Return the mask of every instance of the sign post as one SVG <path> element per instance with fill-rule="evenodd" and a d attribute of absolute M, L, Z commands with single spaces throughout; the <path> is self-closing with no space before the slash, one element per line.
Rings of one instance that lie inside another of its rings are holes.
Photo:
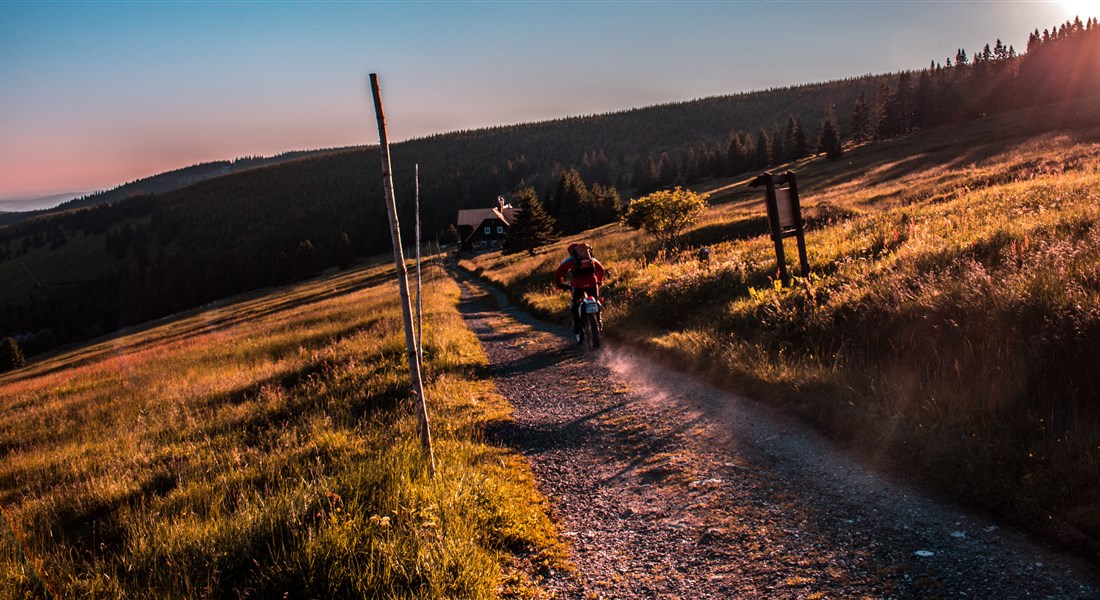
<path fill-rule="evenodd" d="M 771 235 L 775 248 L 780 275 L 784 285 L 789 285 L 790 278 L 787 268 L 782 239 L 796 236 L 802 276 L 809 276 L 809 267 L 806 247 L 804 222 L 802 218 L 796 178 L 793 170 L 780 174 L 765 172 L 749 183 L 752 187 L 765 186 L 765 200 Z"/>

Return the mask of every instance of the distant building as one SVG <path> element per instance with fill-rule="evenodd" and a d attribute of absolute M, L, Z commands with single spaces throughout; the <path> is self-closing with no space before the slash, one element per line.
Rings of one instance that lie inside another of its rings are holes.
<path fill-rule="evenodd" d="M 504 197 L 498 197 L 496 207 L 491 208 L 459 210 L 457 221 L 461 250 L 476 252 L 495 249 L 499 249 L 515 216 L 520 211 L 505 202 Z"/>

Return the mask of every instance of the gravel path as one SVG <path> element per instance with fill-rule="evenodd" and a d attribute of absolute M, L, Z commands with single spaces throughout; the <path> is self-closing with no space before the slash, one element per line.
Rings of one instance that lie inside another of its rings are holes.
<path fill-rule="evenodd" d="M 495 385 L 514 407 L 514 421 L 495 434 L 527 455 L 543 493 L 549 497 L 561 532 L 571 543 L 576 572 L 555 574 L 542 582 L 550 597 L 567 598 L 1100 598 L 1095 568 L 1048 551 L 997 524 L 893 482 L 865 468 L 807 428 L 756 403 L 712 387 L 611 346 L 589 355 L 567 343 L 565 332 L 502 304 L 502 295 L 464 279 L 462 312 L 490 357 Z"/>

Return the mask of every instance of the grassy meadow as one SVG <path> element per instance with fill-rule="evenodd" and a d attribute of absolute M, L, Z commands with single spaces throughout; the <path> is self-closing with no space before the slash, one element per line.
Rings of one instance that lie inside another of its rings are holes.
<path fill-rule="evenodd" d="M 711 265 L 698 264 L 690 250 L 677 254 L 662 252 L 646 234 L 613 225 L 562 241 L 538 256 L 489 254 L 463 261 L 462 266 L 499 283 L 530 310 L 564 321 L 566 298 L 548 284 L 568 242 L 587 238 L 612 276 L 605 288 L 607 333 L 656 356 L 799 413 L 870 458 L 931 483 L 961 501 L 987 509 L 1100 558 L 1100 391 L 1095 373 L 1100 361 L 1100 105 L 1095 98 L 1078 104 L 1017 112 L 968 124 L 850 148 L 839 162 L 816 157 L 789 166 L 798 173 L 812 274 L 782 287 L 764 214 L 763 193 L 737 181 L 715 181 L 695 189 L 712 194 L 710 213 L 687 233 L 688 244 L 713 248 Z M 798 273 L 794 238 L 786 242 L 787 263 Z"/>
<path fill-rule="evenodd" d="M 322 597 L 443 598 L 531 597 L 539 570 L 563 567 L 564 554 L 523 457 L 483 440 L 485 426 L 509 418 L 509 407 L 483 376 L 487 358 L 457 312 L 458 288 L 436 270 L 429 271 L 425 300 L 425 367 L 439 476 L 428 475 L 411 406 L 401 317 L 391 266 L 350 271 L 236 299 L 33 362 L 20 370 L 0 376 L 0 598 L 75 597 L 146 598 L 299 598 Z"/>

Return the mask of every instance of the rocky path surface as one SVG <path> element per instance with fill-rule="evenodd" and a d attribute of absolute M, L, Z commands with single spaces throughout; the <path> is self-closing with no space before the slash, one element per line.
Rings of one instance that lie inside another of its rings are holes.
<path fill-rule="evenodd" d="M 995 523 L 929 497 L 873 473 L 805 427 L 751 401 L 714 388 L 612 346 L 588 355 L 567 342 L 563 331 L 501 304 L 502 296 L 468 280 L 463 282 L 462 312 L 490 358 L 496 387 L 514 405 L 514 421 L 495 434 L 527 456 L 543 493 L 549 497 L 560 529 L 571 544 L 575 573 L 558 573 L 542 582 L 551 598 L 1100 598 L 1095 568 L 1045 549 Z"/>

